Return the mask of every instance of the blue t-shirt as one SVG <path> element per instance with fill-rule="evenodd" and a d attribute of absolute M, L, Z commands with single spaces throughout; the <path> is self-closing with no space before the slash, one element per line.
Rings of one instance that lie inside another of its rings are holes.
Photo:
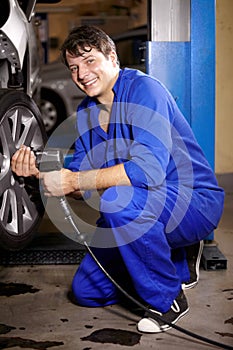
<path fill-rule="evenodd" d="M 215 176 L 200 147 L 196 140 L 191 128 L 179 109 L 175 101 L 167 89 L 155 78 L 136 70 L 126 68 L 120 70 L 118 78 L 113 88 L 114 94 L 114 101 L 111 112 L 109 128 L 107 134 L 99 125 L 98 116 L 100 111 L 105 106 L 99 105 L 96 100 L 87 96 L 78 107 L 77 118 L 77 128 L 78 136 L 75 146 L 75 152 L 68 169 L 73 171 L 95 169 L 113 166 L 120 163 L 124 163 L 124 167 L 132 185 L 153 190 L 163 187 L 168 187 L 192 200 L 195 205 L 212 224 L 218 223 L 219 214 L 213 212 L 212 208 L 217 201 L 222 210 L 224 195 L 224 191 L 218 186 Z"/>

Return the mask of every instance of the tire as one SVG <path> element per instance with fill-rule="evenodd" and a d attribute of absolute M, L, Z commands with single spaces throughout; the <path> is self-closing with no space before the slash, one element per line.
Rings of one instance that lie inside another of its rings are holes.
<path fill-rule="evenodd" d="M 28 95 L 23 92 L 18 91 L 0 90 L 0 244 L 4 249 L 11 250 L 20 250 L 29 244 L 37 232 L 38 226 L 44 213 L 44 207 L 40 196 L 39 185 L 39 181 L 33 177 L 17 177 L 11 170 L 10 161 L 12 156 L 22 143 L 23 144 L 30 146 L 32 150 L 43 150 L 47 139 L 43 123 L 42 124 L 40 112 L 36 104 Z"/>
<path fill-rule="evenodd" d="M 63 101 L 61 99 L 57 94 L 50 90 L 44 89 L 42 89 L 41 92 L 40 111 L 41 109 L 42 118 L 45 128 L 47 135 L 50 136 L 54 131 L 65 119 L 67 114 L 66 111 Z"/>

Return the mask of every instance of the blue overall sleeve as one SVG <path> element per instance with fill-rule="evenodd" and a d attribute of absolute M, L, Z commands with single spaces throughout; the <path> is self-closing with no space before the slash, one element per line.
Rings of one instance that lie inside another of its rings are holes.
<path fill-rule="evenodd" d="M 169 117 L 172 106 L 168 98 L 167 94 L 162 85 L 148 77 L 144 77 L 136 80 L 131 89 L 130 103 L 127 107 L 127 122 L 132 126 L 133 140 L 130 151 L 130 160 L 124 163 L 125 170 L 132 184 L 132 185 L 147 188 L 153 188 L 162 184 L 166 177 L 167 169 L 169 162 L 172 144 L 171 135 L 171 129 Z"/>

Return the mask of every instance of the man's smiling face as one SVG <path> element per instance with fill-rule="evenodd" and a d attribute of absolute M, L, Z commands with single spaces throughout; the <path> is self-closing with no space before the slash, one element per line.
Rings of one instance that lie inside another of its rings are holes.
<path fill-rule="evenodd" d="M 100 103 L 108 103 L 112 102 L 113 98 L 113 93 L 112 89 L 117 78 L 119 70 L 119 67 L 117 61 L 117 56 L 115 51 L 111 51 L 107 57 L 101 52 L 94 48 L 87 48 L 87 51 L 82 51 L 80 56 L 75 56 L 66 51 L 66 59 L 70 70 L 72 75 L 72 79 L 79 88 L 85 93 L 89 96 L 97 98 Z"/>

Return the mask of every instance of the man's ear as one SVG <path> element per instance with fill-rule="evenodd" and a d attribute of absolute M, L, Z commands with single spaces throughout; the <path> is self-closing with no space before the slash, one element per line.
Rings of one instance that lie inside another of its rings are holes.
<path fill-rule="evenodd" d="M 118 60 L 118 57 L 116 51 L 113 50 L 111 51 L 109 56 L 111 60 L 115 67 L 118 63 L 117 64 Z"/>

